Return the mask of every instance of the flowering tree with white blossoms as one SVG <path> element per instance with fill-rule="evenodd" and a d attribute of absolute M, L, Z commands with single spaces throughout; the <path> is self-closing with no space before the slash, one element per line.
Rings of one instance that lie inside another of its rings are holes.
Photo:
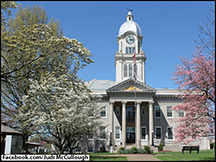
<path fill-rule="evenodd" d="M 48 77 L 44 77 L 47 79 L 43 79 L 39 82 L 31 79 L 31 83 L 29 93 L 22 98 L 25 104 L 20 110 L 18 118 L 24 120 L 26 124 L 32 123 L 35 127 L 38 135 L 43 140 L 49 143 L 51 143 L 59 149 L 55 150 L 59 153 L 63 153 L 67 148 L 71 154 L 72 150 L 77 147 L 79 143 L 82 138 L 95 132 L 95 128 L 100 127 L 100 120 L 98 120 L 100 117 L 100 109 L 96 101 L 99 101 L 100 96 L 94 96 L 90 94 L 82 84 L 76 85 L 81 88 L 75 92 L 73 88 L 74 85 L 69 81 L 67 76 L 63 75 L 56 77 L 52 75 Z M 90 112 L 94 112 L 94 116 L 89 116 Z"/>
<path fill-rule="evenodd" d="M 80 42 L 75 39 L 71 39 L 64 36 L 58 20 L 51 19 L 49 23 L 45 10 L 40 7 L 35 6 L 24 9 L 20 6 L 14 18 L 10 17 L 9 19 L 5 17 L 10 16 L 10 8 L 16 8 L 17 4 L 13 1 L 1 1 L 1 16 L 2 20 L 1 25 L 1 120 L 5 120 L 7 124 L 17 130 L 21 131 L 23 134 L 23 151 L 25 152 L 26 147 L 25 143 L 30 135 L 33 134 L 35 128 L 33 127 L 32 123 L 26 124 L 24 120 L 22 119 L 17 120 L 17 116 L 20 112 L 20 108 L 25 104 L 21 99 L 23 95 L 27 95 L 30 87 L 30 79 L 37 80 L 39 81 L 43 76 L 45 74 L 54 72 L 56 76 L 67 75 L 69 80 L 73 85 L 74 92 L 84 87 L 79 87 L 80 84 L 84 84 L 82 80 L 78 78 L 77 74 L 78 70 L 93 62 L 90 51 Z"/>

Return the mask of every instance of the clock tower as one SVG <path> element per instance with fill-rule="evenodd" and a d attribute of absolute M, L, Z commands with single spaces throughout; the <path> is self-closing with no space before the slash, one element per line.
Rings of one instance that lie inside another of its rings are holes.
<path fill-rule="evenodd" d="M 130 10 L 126 16 L 127 20 L 127 21 L 122 24 L 119 30 L 119 34 L 117 37 L 118 50 L 116 53 L 115 57 L 116 75 L 116 82 L 119 83 L 129 78 L 136 77 L 138 81 L 143 82 L 145 85 L 145 62 L 146 58 L 144 52 L 143 50 L 142 52 L 142 40 L 143 36 L 142 36 L 140 27 L 137 23 L 133 21 L 133 16 Z M 135 61 L 133 56 L 135 53 L 136 59 Z"/>

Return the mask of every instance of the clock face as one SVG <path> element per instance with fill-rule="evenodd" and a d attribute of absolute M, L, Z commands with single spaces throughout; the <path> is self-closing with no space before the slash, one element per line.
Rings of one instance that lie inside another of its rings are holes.
<path fill-rule="evenodd" d="M 135 40 L 134 36 L 130 35 L 126 37 L 126 42 L 129 44 L 133 44 Z"/>

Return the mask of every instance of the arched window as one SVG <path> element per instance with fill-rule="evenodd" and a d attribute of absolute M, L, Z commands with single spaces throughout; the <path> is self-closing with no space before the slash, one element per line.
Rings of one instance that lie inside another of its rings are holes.
<path fill-rule="evenodd" d="M 129 77 L 132 77 L 132 66 L 133 65 L 129 64 Z"/>
<path fill-rule="evenodd" d="M 127 77 L 127 64 L 124 64 L 124 77 Z"/>

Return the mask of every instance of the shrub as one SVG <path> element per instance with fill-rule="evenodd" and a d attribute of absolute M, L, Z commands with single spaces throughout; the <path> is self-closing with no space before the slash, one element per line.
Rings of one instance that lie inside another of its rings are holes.
<path fill-rule="evenodd" d="M 128 154 L 133 154 L 133 150 L 129 149 L 128 152 Z"/>
<path fill-rule="evenodd" d="M 152 150 L 151 149 L 149 153 L 152 154 L 155 152 Z"/>
<path fill-rule="evenodd" d="M 162 146 L 161 141 L 158 148 L 159 151 L 163 151 L 163 144 Z"/>
<path fill-rule="evenodd" d="M 141 149 L 137 149 L 137 153 L 141 154 L 145 154 L 149 153 L 145 150 L 140 148 Z"/>
<path fill-rule="evenodd" d="M 138 153 L 137 152 L 137 148 L 136 147 L 132 147 L 131 149 L 134 154 Z"/>
<path fill-rule="evenodd" d="M 117 153 L 119 153 L 125 150 L 125 148 L 124 147 L 120 147 Z"/>
<path fill-rule="evenodd" d="M 215 151 L 215 143 L 213 143 L 213 147 Z"/>
<path fill-rule="evenodd" d="M 149 154 L 150 152 L 150 146 L 145 145 L 144 147 L 144 151 L 145 149 Z"/>

